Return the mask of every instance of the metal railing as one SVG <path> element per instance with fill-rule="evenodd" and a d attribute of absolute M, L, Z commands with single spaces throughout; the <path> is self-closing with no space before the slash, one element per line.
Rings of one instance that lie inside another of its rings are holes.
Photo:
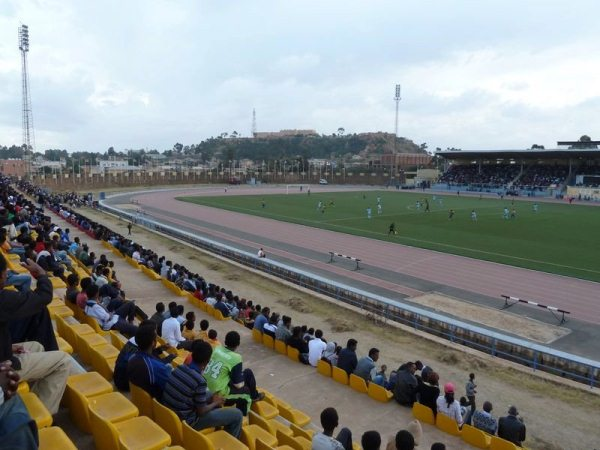
<path fill-rule="evenodd" d="M 535 343 L 455 319 L 399 301 L 391 299 L 331 280 L 321 276 L 278 262 L 263 258 L 258 258 L 256 255 L 213 240 L 195 235 L 145 217 L 136 215 L 105 204 L 101 200 L 99 208 L 128 220 L 135 220 L 137 224 L 152 230 L 181 240 L 218 255 L 285 280 L 294 284 L 328 296 L 379 317 L 386 321 L 393 321 L 467 347 L 529 367 L 534 371 L 543 371 L 595 387 L 600 381 L 600 362 Z"/>

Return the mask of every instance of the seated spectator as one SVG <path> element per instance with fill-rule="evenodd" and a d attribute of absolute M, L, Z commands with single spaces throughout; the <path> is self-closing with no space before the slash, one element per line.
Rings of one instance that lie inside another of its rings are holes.
<path fill-rule="evenodd" d="M 342 369 L 346 371 L 348 375 L 349 375 L 355 371 L 358 362 L 356 353 L 357 345 L 357 341 L 354 339 L 348 339 L 346 348 L 342 349 L 339 354 L 337 366 Z"/>
<path fill-rule="evenodd" d="M 399 430 L 395 437 L 389 441 L 387 445 L 386 450 L 414 450 L 415 446 L 415 440 L 413 436 L 409 431 L 405 430 Z"/>
<path fill-rule="evenodd" d="M 378 431 L 367 431 L 362 435 L 361 442 L 362 450 L 380 450 L 381 446 L 381 437 Z"/>
<path fill-rule="evenodd" d="M 336 437 L 333 439 L 333 434 L 335 429 L 338 425 L 339 420 L 337 411 L 334 408 L 330 407 L 322 410 L 320 417 L 321 424 L 323 427 L 323 433 L 314 433 L 312 440 L 312 450 L 353 450 L 351 431 L 347 428 L 342 428 Z"/>
<path fill-rule="evenodd" d="M 76 303 L 77 296 L 80 292 L 79 287 L 79 277 L 77 273 L 71 273 L 67 278 L 66 282 L 67 286 L 66 290 L 65 299 L 67 301 L 74 304 Z"/>
<path fill-rule="evenodd" d="M 141 388 L 150 394 L 152 397 L 160 400 L 172 367 L 155 357 L 153 353 L 156 346 L 157 334 L 154 326 L 145 326 L 139 327 L 135 335 L 135 341 L 138 348 L 137 352 L 129 358 L 127 365 L 127 377 L 129 382 Z"/>
<path fill-rule="evenodd" d="M 275 339 L 286 342 L 288 338 L 292 336 L 290 329 L 291 325 L 291 317 L 284 315 L 282 319 L 275 332 Z"/>
<path fill-rule="evenodd" d="M 292 335 L 286 342 L 287 345 L 298 350 L 300 354 L 299 358 L 301 363 L 308 364 L 308 353 L 309 351 L 307 342 L 303 338 L 302 328 L 299 326 L 293 327 Z"/>
<path fill-rule="evenodd" d="M 376 348 L 371 348 L 368 355 L 362 358 L 358 361 L 357 366 L 353 373 L 368 382 L 374 382 L 379 385 L 384 385 L 385 379 L 382 375 L 378 374 L 377 369 L 375 363 L 379 357 L 379 350 Z"/>
<path fill-rule="evenodd" d="M 506 440 L 511 442 L 520 447 L 522 446 L 522 442 L 526 439 L 526 428 L 522 419 L 518 416 L 518 412 L 516 406 L 509 406 L 508 415 L 499 419 L 498 430 L 498 436 Z"/>
<path fill-rule="evenodd" d="M 136 334 L 137 328 L 133 323 L 135 315 L 135 310 L 130 304 L 126 304 L 110 313 L 100 302 L 98 285 L 93 284 L 87 287 L 86 294 L 88 299 L 86 302 L 85 314 L 97 320 L 101 329 L 108 331 L 112 329 L 120 332 L 130 337 Z"/>
<path fill-rule="evenodd" d="M 309 354 L 308 359 L 310 366 L 316 367 L 318 360 L 320 360 L 324 351 L 326 347 L 326 343 L 321 339 L 323 335 L 322 330 L 318 329 L 315 333 L 315 338 L 308 342 Z"/>
<path fill-rule="evenodd" d="M 230 310 L 226 304 L 223 300 L 223 296 L 221 294 L 217 294 L 217 301 L 214 305 L 214 308 L 220 311 L 224 317 L 229 317 L 230 315 Z"/>
<path fill-rule="evenodd" d="M 241 355 L 235 352 L 240 344 L 240 335 L 235 331 L 229 331 L 225 338 L 225 346 L 218 346 L 213 351 L 211 359 L 204 372 L 210 374 L 207 380 L 208 387 L 210 392 L 218 394 L 225 398 L 225 405 L 235 405 L 246 416 L 253 401 L 258 401 L 264 399 L 264 394 L 260 393 L 256 390 L 256 382 L 252 370 L 243 368 Z"/>
<path fill-rule="evenodd" d="M 162 330 L 161 335 L 164 340 L 170 345 L 175 348 L 183 348 L 190 345 L 183 343 L 187 342 L 183 336 L 182 337 L 180 324 L 177 318 L 179 316 L 178 312 L 177 305 L 169 305 L 170 317 L 165 319 L 162 323 Z"/>
<path fill-rule="evenodd" d="M 428 374 L 428 378 L 418 385 L 418 398 L 420 403 L 432 409 L 434 416 L 437 414 L 437 400 L 440 395 L 439 382 L 439 375 L 435 372 L 431 372 Z"/>
<path fill-rule="evenodd" d="M 470 423 L 471 409 L 470 405 L 471 406 L 469 402 L 465 396 L 461 396 L 459 400 L 460 410 L 460 415 L 461 413 L 463 423 L 471 424 Z"/>
<path fill-rule="evenodd" d="M 24 265 L 37 279 L 36 289 L 26 294 L 3 289 L 6 276 L 7 264 L 5 258 L 0 254 L 0 301 L 0 362 L 10 361 L 13 368 L 22 380 L 31 383 L 31 389 L 53 415 L 57 413 L 60 401 L 65 389 L 68 376 L 85 371 L 66 353 L 61 351 L 44 351 L 44 347 L 39 343 L 34 341 L 14 344 L 7 323 L 27 318 L 44 310 L 52 300 L 53 294 L 52 286 L 44 269 L 29 258 Z"/>
<path fill-rule="evenodd" d="M 203 374 L 206 367 L 211 360 L 213 350 L 209 344 L 197 339 L 192 346 L 192 361 L 190 365 L 180 365 L 172 372 L 166 384 L 162 400 L 164 404 L 175 412 L 179 418 L 189 424 L 193 429 L 200 430 L 215 427 L 222 427 L 227 432 L 236 438 L 240 438 L 243 416 L 238 408 L 222 408 L 225 402 L 225 398 L 217 393 L 211 394 L 207 388 L 208 384 Z"/>
<path fill-rule="evenodd" d="M 268 319 L 270 314 L 270 308 L 268 307 L 264 307 L 266 308 L 263 308 L 260 314 L 255 318 L 254 323 L 254 329 L 258 329 L 259 331 L 263 332 L 264 325 L 268 323 Z"/>
<path fill-rule="evenodd" d="M 218 335 L 216 330 L 212 329 L 210 330 L 209 330 L 207 335 L 208 337 L 207 342 L 214 348 L 222 345 L 220 341 L 219 341 L 217 337 Z"/>
<path fill-rule="evenodd" d="M 498 428 L 498 423 L 496 419 L 491 414 L 493 407 L 491 402 L 485 401 L 483 404 L 483 410 L 476 410 L 472 417 L 472 422 L 474 427 L 484 431 L 492 435 L 495 435 Z"/>
<path fill-rule="evenodd" d="M 176 307 L 177 312 L 176 316 L 173 316 L 171 313 L 171 317 L 175 317 L 180 326 L 180 329 L 182 327 L 185 321 L 185 319 L 183 315 L 185 310 L 183 305 L 179 303 Z"/>
<path fill-rule="evenodd" d="M 445 415 L 456 421 L 459 427 L 462 427 L 463 423 L 463 419 L 461 413 L 460 405 L 458 401 L 454 399 L 454 393 L 455 391 L 453 383 L 446 383 L 444 386 L 444 396 L 438 397 L 437 404 L 437 413 Z"/>
<path fill-rule="evenodd" d="M 127 374 L 127 368 L 129 359 L 138 351 L 138 346 L 134 336 L 128 340 L 120 351 L 115 364 L 113 378 L 115 386 L 121 391 L 129 391 L 129 380 Z M 153 355 L 162 360 L 165 364 L 169 364 L 177 355 L 173 354 L 169 354 L 163 359 L 160 355 L 170 346 L 166 345 L 164 346 L 156 346 L 153 351 Z M 156 323 L 150 320 L 145 320 L 139 324 L 139 328 L 148 326 L 156 331 Z"/>
<path fill-rule="evenodd" d="M 446 450 L 446 448 L 445 444 L 438 442 L 437 442 L 433 444 L 432 445 L 430 450 Z"/>
<path fill-rule="evenodd" d="M 199 334 L 194 331 L 195 322 L 191 320 L 186 320 L 182 334 L 182 335 L 186 340 L 191 341 L 198 339 L 198 335 Z"/>
<path fill-rule="evenodd" d="M 163 302 L 158 302 L 156 305 L 156 311 L 150 318 L 151 322 L 152 320 L 156 325 L 159 336 L 162 336 L 162 324 L 166 317 L 165 316 L 165 306 Z"/>
<path fill-rule="evenodd" d="M 82 279 L 80 283 L 81 291 L 77 294 L 76 301 L 77 306 L 84 310 L 86 306 L 86 303 L 88 299 L 86 291 L 89 286 L 93 284 L 93 280 L 89 277 L 87 277 Z"/>
<path fill-rule="evenodd" d="M 204 319 L 200 321 L 200 331 L 198 334 L 198 339 L 205 340 L 203 341 L 208 341 L 209 339 L 207 329 L 208 331 L 209 325 L 209 321 Z"/>
<path fill-rule="evenodd" d="M 273 313 L 270 318 L 268 322 L 263 327 L 263 333 L 268 335 L 274 338 L 275 340 L 275 333 L 277 329 L 277 325 L 279 320 L 279 314 L 275 313 Z"/>
<path fill-rule="evenodd" d="M 416 365 L 412 362 L 408 362 L 400 367 L 397 372 L 397 379 L 393 391 L 395 400 L 402 405 L 411 407 L 416 400 L 416 396 L 418 385 L 418 381 L 414 374 L 416 370 Z"/>
<path fill-rule="evenodd" d="M 421 380 L 424 380 L 428 378 L 430 373 L 434 371 L 433 370 L 430 366 L 424 365 L 420 360 L 416 360 L 418 361 L 415 361 L 416 370 L 420 370 L 420 374 Z"/>
<path fill-rule="evenodd" d="M 322 355 L 321 359 L 327 362 L 331 365 L 333 366 L 337 366 L 338 358 L 338 354 L 336 353 L 337 347 L 336 343 L 332 341 L 331 341 L 326 344 L 326 347 Z"/>
<path fill-rule="evenodd" d="M 308 342 L 313 339 L 314 339 L 314 335 L 315 331 L 312 327 L 307 330 L 306 329 L 303 337 L 306 342 Z"/>

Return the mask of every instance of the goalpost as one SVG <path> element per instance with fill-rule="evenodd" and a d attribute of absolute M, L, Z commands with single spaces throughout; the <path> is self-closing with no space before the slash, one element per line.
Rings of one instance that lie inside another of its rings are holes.
<path fill-rule="evenodd" d="M 305 192 L 310 189 L 310 184 L 289 184 L 287 185 L 286 186 L 286 194 L 290 194 L 290 189 L 293 193 L 294 190 L 300 192 Z"/>

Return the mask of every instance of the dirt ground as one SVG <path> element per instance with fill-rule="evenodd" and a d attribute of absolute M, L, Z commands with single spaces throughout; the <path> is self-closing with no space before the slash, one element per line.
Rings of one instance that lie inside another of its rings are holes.
<path fill-rule="evenodd" d="M 434 293 L 411 298 L 410 300 L 420 305 L 426 306 L 441 312 L 445 312 L 460 317 L 478 318 L 480 324 L 496 328 L 524 338 L 533 340 L 540 343 L 549 343 L 570 333 L 570 330 L 566 328 L 548 324 L 529 318 L 513 314 L 508 311 L 477 305 L 463 300 L 440 294 Z"/>
<path fill-rule="evenodd" d="M 380 363 L 392 369 L 409 360 L 420 360 L 434 368 L 440 375 L 440 384 L 452 381 L 457 385 L 457 394 L 461 394 L 469 372 L 475 372 L 478 386 L 477 400 L 479 404 L 488 399 L 494 404 L 493 414 L 497 417 L 505 415 L 509 405 L 516 405 L 524 419 L 528 433 L 527 448 L 549 450 L 568 449 L 578 450 L 600 448 L 600 428 L 598 424 L 600 400 L 596 390 L 591 390 L 581 385 L 544 374 L 530 372 L 525 368 L 464 348 L 400 326 L 378 323 L 369 317 L 322 297 L 204 253 L 186 245 L 133 226 L 133 240 L 174 261 L 182 263 L 201 274 L 209 281 L 227 288 L 241 296 L 293 318 L 293 324 L 305 324 L 323 330 L 325 338 L 343 344 L 351 337 L 359 341 L 358 356 L 365 355 L 370 347 L 377 347 L 381 350 Z M 126 222 L 86 207 L 81 213 L 126 235 Z M 145 298 L 146 309 L 150 311 L 157 299 Z M 544 339 L 549 339 L 546 330 L 539 330 Z M 432 304 L 437 301 L 430 297 Z"/>

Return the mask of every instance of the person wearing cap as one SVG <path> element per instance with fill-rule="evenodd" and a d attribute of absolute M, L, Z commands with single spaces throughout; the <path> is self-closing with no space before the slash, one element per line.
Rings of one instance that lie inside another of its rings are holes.
<path fill-rule="evenodd" d="M 511 442 L 520 447 L 522 446 L 522 441 L 526 440 L 526 428 L 521 418 L 518 417 L 518 409 L 514 406 L 509 406 L 508 415 L 499 419 L 498 432 L 498 436 L 506 440 Z"/>
<path fill-rule="evenodd" d="M 440 395 L 437 400 L 437 410 L 438 414 L 443 414 L 455 420 L 460 428 L 463 424 L 463 419 L 461 413 L 460 405 L 458 401 L 454 398 L 455 389 L 453 383 L 449 382 L 444 385 L 444 396 Z"/>

